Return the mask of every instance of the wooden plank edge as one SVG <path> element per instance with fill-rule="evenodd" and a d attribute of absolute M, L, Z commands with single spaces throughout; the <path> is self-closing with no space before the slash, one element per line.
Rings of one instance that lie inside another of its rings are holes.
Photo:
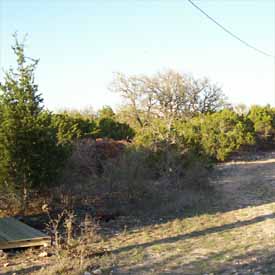
<path fill-rule="evenodd" d="M 51 243 L 52 242 L 48 239 L 45 239 L 41 240 L 32 240 L 26 241 L 10 242 L 0 244 L 0 250 L 5 249 L 20 248 L 27 247 L 44 246 L 49 246 Z"/>
<path fill-rule="evenodd" d="M 0 247 L 2 244 L 9 243 L 25 242 L 38 241 L 47 241 L 51 240 L 51 238 L 47 236 L 47 237 L 40 238 L 36 238 L 22 239 L 7 241 L 9 240 L 5 241 L 7 240 L 3 241 L 0 241 Z"/>
<path fill-rule="evenodd" d="M 51 240 L 51 237 L 47 236 L 43 236 L 45 237 L 40 237 L 25 239 L 12 240 L 8 240 L 4 242 L 0 242 L 0 247 L 2 243 L 7 243 L 5 242 L 11 243 L 15 243 L 23 241 L 25 242 L 26 241 L 37 241 L 41 240 L 39 241 L 46 240 Z"/>

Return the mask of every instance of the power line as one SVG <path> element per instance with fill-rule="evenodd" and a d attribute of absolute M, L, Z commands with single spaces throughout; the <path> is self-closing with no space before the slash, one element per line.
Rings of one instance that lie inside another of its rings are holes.
<path fill-rule="evenodd" d="M 231 36 L 236 39 L 242 43 L 246 46 L 258 52 L 259 53 L 269 57 L 275 58 L 275 56 L 259 49 L 250 44 L 233 33 L 228 29 L 226 28 L 218 22 L 212 17 L 209 15 L 192 1 L 193 0 L 186 0 L 197 9 L 209 19 L 213 22 L 223 30 Z"/>

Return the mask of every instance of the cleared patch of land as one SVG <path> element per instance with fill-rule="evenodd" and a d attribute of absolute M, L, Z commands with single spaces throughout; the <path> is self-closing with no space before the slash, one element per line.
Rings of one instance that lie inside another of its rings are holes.
<path fill-rule="evenodd" d="M 85 259 L 91 267 L 99 268 L 106 274 L 110 273 L 117 274 L 155 274 L 166 272 L 184 274 L 275 274 L 275 162 L 274 153 L 268 153 L 264 157 L 249 161 L 233 161 L 217 165 L 211 179 L 214 189 L 213 199 L 209 200 L 207 210 L 202 200 L 203 207 L 198 206 L 194 211 L 182 209 L 181 215 L 155 219 L 146 225 L 138 219 L 122 217 L 108 224 L 114 228 L 116 223 L 125 224 L 132 222 L 135 226 L 130 226 L 124 230 L 105 238 L 100 242 L 90 245 L 92 249 L 104 249 L 110 252 L 102 255 Z M 15 259 L 13 265 L 0 269 L 0 275 L 8 275 L 14 272 L 21 275 L 28 269 L 28 274 L 52 274 L 45 264 L 53 265 L 59 260 L 52 257 L 36 263 L 24 263 L 23 254 Z M 31 271 L 31 265 L 39 266 L 33 270 L 44 267 L 44 271 Z M 57 274 L 79 274 L 73 272 Z M 4 262 L 0 260 L 0 266 Z"/>

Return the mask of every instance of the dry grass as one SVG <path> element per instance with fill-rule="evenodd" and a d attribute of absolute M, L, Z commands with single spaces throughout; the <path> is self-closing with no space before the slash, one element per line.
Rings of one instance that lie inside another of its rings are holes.
<path fill-rule="evenodd" d="M 183 216 L 166 219 L 155 219 L 148 217 L 152 221 L 146 225 L 139 220 L 129 217 L 127 221 L 122 217 L 107 225 L 114 228 L 116 224 L 132 223 L 136 226 L 130 226 L 119 232 L 110 234 L 96 242 L 88 238 L 85 243 L 79 244 L 85 246 L 85 251 L 82 262 L 79 254 L 73 255 L 67 252 L 61 257 L 62 261 L 58 263 L 54 256 L 51 265 L 39 272 L 35 271 L 27 274 L 45 275 L 50 274 L 83 274 L 84 270 L 92 271 L 98 268 L 102 270 L 103 274 L 124 274 L 128 272 L 132 274 L 158 274 L 164 272 L 183 274 L 275 274 L 275 185 L 274 181 L 275 169 L 273 160 L 263 162 L 224 164 L 217 167 L 213 183 L 217 192 L 219 192 L 221 200 L 214 201 L 209 200 L 209 209 L 202 203 L 202 210 L 184 214 L 184 209 L 182 209 Z M 108 251 L 108 253 L 97 254 L 90 255 L 94 251 Z M 176 208 L 185 205 L 178 201 L 174 204 Z M 9 275 L 8 268 L 2 274 Z M 20 270 L 19 265 L 16 270 Z M 18 272 L 17 274 L 26 274 Z"/>

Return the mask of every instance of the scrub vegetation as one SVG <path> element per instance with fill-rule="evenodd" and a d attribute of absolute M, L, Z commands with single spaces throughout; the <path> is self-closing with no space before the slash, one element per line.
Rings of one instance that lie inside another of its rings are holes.
<path fill-rule="evenodd" d="M 36 251 L 26 250 L 19 255 L 7 256 L 11 264 L 5 267 L 4 273 L 1 266 L 8 259 L 0 260 L 0 274 L 81 274 L 85 272 L 95 272 L 121 274 L 128 272 L 135 274 L 157 274 L 163 272 L 186 274 L 263 274 L 271 274 L 275 267 L 272 260 L 274 239 L 274 188 L 272 178 L 274 158 L 272 154 L 275 135 L 275 109 L 270 106 L 232 106 L 219 86 L 206 78 L 200 79 L 170 70 L 150 75 L 128 75 L 117 73 L 109 87 L 112 91 L 121 95 L 123 102 L 116 111 L 106 105 L 96 112 L 92 110 L 63 110 L 51 113 L 43 104 L 43 98 L 35 81 L 35 71 L 39 61 L 26 56 L 24 46 L 15 35 L 13 49 L 17 62 L 17 67 L 6 71 L 0 87 L 0 215 L 19 215 L 28 223 L 52 234 L 54 247 L 47 248 L 49 257 L 37 261 Z M 245 155 L 252 159 L 244 159 Z"/>

